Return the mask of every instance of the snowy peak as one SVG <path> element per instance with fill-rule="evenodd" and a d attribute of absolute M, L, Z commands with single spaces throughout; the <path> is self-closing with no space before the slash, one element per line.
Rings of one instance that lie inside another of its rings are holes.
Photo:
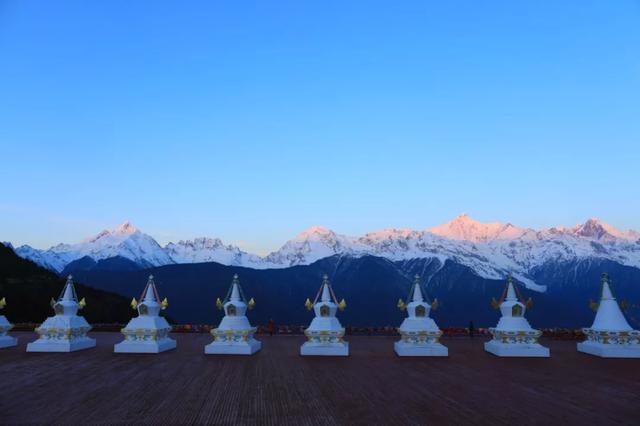
<path fill-rule="evenodd" d="M 602 222 L 596 218 L 592 218 L 587 220 L 584 224 L 577 224 L 572 230 L 573 233 L 578 236 L 588 238 L 599 240 L 605 239 L 610 240 L 616 238 L 625 238 L 628 236 L 612 226 Z"/>
<path fill-rule="evenodd" d="M 111 233 L 113 234 L 126 235 L 130 235 L 136 232 L 137 232 L 137 228 L 131 224 L 128 220 L 125 220 L 124 222 L 114 229 L 113 229 Z"/>
<path fill-rule="evenodd" d="M 18 254 L 52 270 L 59 272 L 63 270 L 65 266 L 75 260 L 87 256 L 96 261 L 118 256 L 126 258 L 144 267 L 157 266 L 174 263 L 172 259 L 152 237 L 137 230 L 128 220 L 112 230 L 105 230 L 94 236 L 76 244 L 59 244 L 47 250 L 37 250 L 25 245 L 15 250 Z"/>
<path fill-rule="evenodd" d="M 328 239 L 335 238 L 336 234 L 332 231 L 322 226 L 318 225 L 314 225 L 298 234 L 294 239 L 294 241 L 304 241 L 312 239 L 317 240 L 324 240 Z"/>
<path fill-rule="evenodd" d="M 101 239 L 112 237 L 113 238 L 121 239 L 125 239 L 130 236 L 139 232 L 128 220 L 126 220 L 117 227 L 111 230 L 104 230 L 99 233 L 93 237 L 87 238 L 82 242 L 89 243 L 93 243 Z"/>
<path fill-rule="evenodd" d="M 511 239 L 520 237 L 525 233 L 524 229 L 518 228 L 509 223 L 505 224 L 499 223 L 489 223 L 485 224 L 473 219 L 466 214 L 462 214 L 450 222 L 431 228 L 429 231 L 434 234 L 447 239 L 452 240 L 479 242 L 485 242 L 497 239 Z"/>
<path fill-rule="evenodd" d="M 308 264 L 320 259 L 337 254 L 347 253 L 351 253 L 354 239 L 341 235 L 321 226 L 316 225 L 300 233 L 293 239 L 284 244 L 279 250 L 271 253 L 264 259 L 270 264 L 276 265 L 280 267 L 285 266 L 293 266 L 303 264 Z"/>
<path fill-rule="evenodd" d="M 181 240 L 177 243 L 169 243 L 164 247 L 164 251 L 177 263 L 190 263 L 215 262 L 227 265 L 258 267 L 262 266 L 261 260 L 258 256 L 247 253 L 232 245 L 226 245 L 218 238 L 210 238 L 202 237 L 191 240 Z"/>

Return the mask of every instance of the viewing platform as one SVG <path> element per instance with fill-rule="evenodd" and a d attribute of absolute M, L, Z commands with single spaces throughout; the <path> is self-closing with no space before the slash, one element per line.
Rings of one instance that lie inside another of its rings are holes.
<path fill-rule="evenodd" d="M 25 353 L 25 345 L 37 336 L 31 332 L 14 332 L 19 346 L 0 351 L 0 373 L 5 389 L 11 389 L 0 400 L 3 423 L 103 424 L 116 422 L 167 424 L 299 424 L 320 425 L 351 424 L 407 424 L 427 419 L 434 424 L 460 423 L 492 425 L 582 423 L 587 419 L 592 424 L 629 424 L 638 421 L 637 399 L 640 394 L 640 369 L 635 359 L 603 359 L 576 352 L 575 341 L 542 340 L 553 352 L 552 358 L 498 358 L 484 351 L 485 337 L 444 339 L 449 351 L 449 358 L 398 358 L 392 346 L 397 336 L 350 336 L 351 357 L 300 357 L 299 348 L 305 336 L 261 336 L 263 350 L 251 357 L 204 355 L 201 349 L 212 340 L 207 333 L 173 333 L 179 348 L 162 354 L 113 354 L 113 345 L 122 339 L 121 333 L 89 333 L 98 343 L 94 350 L 69 353 Z"/>

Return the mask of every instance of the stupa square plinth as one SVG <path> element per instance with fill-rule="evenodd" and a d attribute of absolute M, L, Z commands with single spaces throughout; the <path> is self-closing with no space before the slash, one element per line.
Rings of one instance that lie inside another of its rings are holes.
<path fill-rule="evenodd" d="M 69 276 L 62 293 L 57 302 L 51 302 L 54 309 L 55 316 L 48 318 L 38 327 L 35 330 L 39 337 L 36 341 L 32 342 L 27 345 L 27 352 L 70 352 L 95 347 L 96 343 L 95 339 L 88 337 L 87 334 L 91 327 L 83 317 L 77 315 L 78 310 L 83 308 L 85 305 L 84 299 L 78 303 L 71 275 Z"/>
<path fill-rule="evenodd" d="M 224 310 L 225 314 L 218 327 L 210 331 L 215 341 L 205 346 L 204 350 L 204 354 L 238 355 L 252 355 L 261 349 L 262 343 L 254 338 L 256 328 L 251 326 L 246 315 L 246 311 L 253 308 L 256 302 L 252 299 L 247 301 L 240 286 L 238 275 L 234 275 L 231 286 L 224 301 L 218 299 L 216 303 L 219 309 Z"/>
<path fill-rule="evenodd" d="M 501 357 L 549 357 L 550 353 L 549 349 L 539 344 L 538 339 L 543 333 L 538 330 L 521 330 L 517 331 L 499 330 L 492 328 L 489 330 L 493 337 L 491 341 L 485 343 L 484 347 L 486 351 Z"/>
<path fill-rule="evenodd" d="M 168 306 L 168 302 L 166 298 L 161 302 L 155 285 L 153 276 L 151 275 L 144 290 L 139 304 L 134 297 L 132 301 L 132 307 L 138 311 L 138 316 L 130 320 L 126 327 L 120 331 L 124 336 L 124 341 L 114 345 L 114 352 L 119 353 L 159 353 L 176 348 L 176 341 L 170 338 L 169 334 L 171 327 L 164 318 L 159 315 L 160 311 L 164 309 Z"/>

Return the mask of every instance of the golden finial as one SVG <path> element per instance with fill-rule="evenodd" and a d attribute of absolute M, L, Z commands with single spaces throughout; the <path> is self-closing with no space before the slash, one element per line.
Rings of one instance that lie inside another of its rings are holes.
<path fill-rule="evenodd" d="M 86 305 L 86 301 L 85 298 L 82 298 L 78 304 L 78 306 L 79 310 L 83 309 Z"/>
<path fill-rule="evenodd" d="M 406 305 L 403 300 L 403 299 L 400 298 L 397 304 L 397 306 L 400 311 L 404 311 L 406 309 Z"/>
<path fill-rule="evenodd" d="M 7 302 L 6 304 L 6 299 L 4 296 L 1 300 L 0 298 L 0 309 L 2 309 L 6 306 Z"/>
<path fill-rule="evenodd" d="M 130 305 L 133 310 L 136 310 L 138 305 L 138 303 L 135 297 L 133 298 L 132 299 Z"/>
<path fill-rule="evenodd" d="M 624 311 L 628 309 L 630 305 L 626 300 L 623 300 L 619 302 L 620 309 Z"/>
<path fill-rule="evenodd" d="M 492 296 L 491 304 L 492 308 L 497 310 L 498 309 L 500 308 L 500 302 L 493 297 Z"/>
<path fill-rule="evenodd" d="M 254 299 L 255 298 L 251 298 L 248 303 L 248 305 L 247 305 L 249 310 L 251 310 L 255 307 L 256 303 Z"/>
<path fill-rule="evenodd" d="M 594 301 L 590 299 L 589 307 L 594 311 L 597 311 L 599 306 L 599 303 Z"/>
<path fill-rule="evenodd" d="M 311 310 L 313 307 L 313 305 L 309 298 L 307 298 L 305 302 L 305 306 L 307 310 Z"/>
<path fill-rule="evenodd" d="M 437 298 L 435 298 L 431 305 L 431 309 L 433 310 L 437 310 L 438 309 L 440 304 Z"/>
<path fill-rule="evenodd" d="M 347 305 L 345 299 L 342 299 L 338 305 L 338 308 L 341 310 L 339 311 L 344 311 L 346 309 Z"/>
<path fill-rule="evenodd" d="M 162 301 L 160 305 L 162 310 L 168 309 L 167 308 L 169 304 L 168 299 L 165 297 Z"/>
<path fill-rule="evenodd" d="M 530 296 L 529 298 L 525 304 L 526 308 L 530 310 L 534 306 L 534 302 L 532 298 Z"/>
<path fill-rule="evenodd" d="M 224 305 L 223 304 L 222 300 L 219 298 L 217 298 L 216 301 L 216 305 L 217 309 L 222 310 Z"/>

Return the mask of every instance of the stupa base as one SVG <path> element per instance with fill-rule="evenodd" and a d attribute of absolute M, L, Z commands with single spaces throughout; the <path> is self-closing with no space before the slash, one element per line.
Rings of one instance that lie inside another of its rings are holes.
<path fill-rule="evenodd" d="M 262 343 L 254 338 L 245 342 L 235 342 L 231 343 L 227 342 L 219 342 L 215 341 L 205 346 L 204 351 L 205 354 L 235 355 L 251 355 L 257 352 L 261 349 Z"/>
<path fill-rule="evenodd" d="M 318 344 L 306 342 L 300 347 L 300 356 L 349 356 L 349 346 L 348 342 L 335 343 L 325 344 Z"/>
<path fill-rule="evenodd" d="M 585 341 L 577 344 L 577 351 L 605 358 L 640 358 L 640 345 L 634 344 L 630 345 L 608 344 L 596 343 L 598 342 Z"/>
<path fill-rule="evenodd" d="M 137 342 L 124 341 L 115 345 L 114 346 L 114 353 L 159 353 L 174 349 L 176 348 L 177 344 L 175 340 L 169 338 L 165 338 L 157 341 Z"/>
<path fill-rule="evenodd" d="M 17 338 L 5 335 L 0 337 L 0 348 L 5 348 L 12 347 L 17 345 Z"/>
<path fill-rule="evenodd" d="M 485 351 L 489 352 L 500 357 L 550 357 L 550 353 L 549 349 L 537 343 L 528 344 L 514 343 L 509 344 L 501 343 L 495 340 L 492 340 L 484 344 Z"/>
<path fill-rule="evenodd" d="M 394 350 L 398 356 L 405 356 L 448 357 L 448 348 L 439 343 L 422 345 L 412 344 L 400 341 L 394 343 Z"/>
<path fill-rule="evenodd" d="M 26 351 L 29 352 L 71 352 L 96 347 L 96 339 L 87 337 L 70 340 L 62 340 L 58 341 L 41 339 L 35 341 L 28 344 Z"/>

